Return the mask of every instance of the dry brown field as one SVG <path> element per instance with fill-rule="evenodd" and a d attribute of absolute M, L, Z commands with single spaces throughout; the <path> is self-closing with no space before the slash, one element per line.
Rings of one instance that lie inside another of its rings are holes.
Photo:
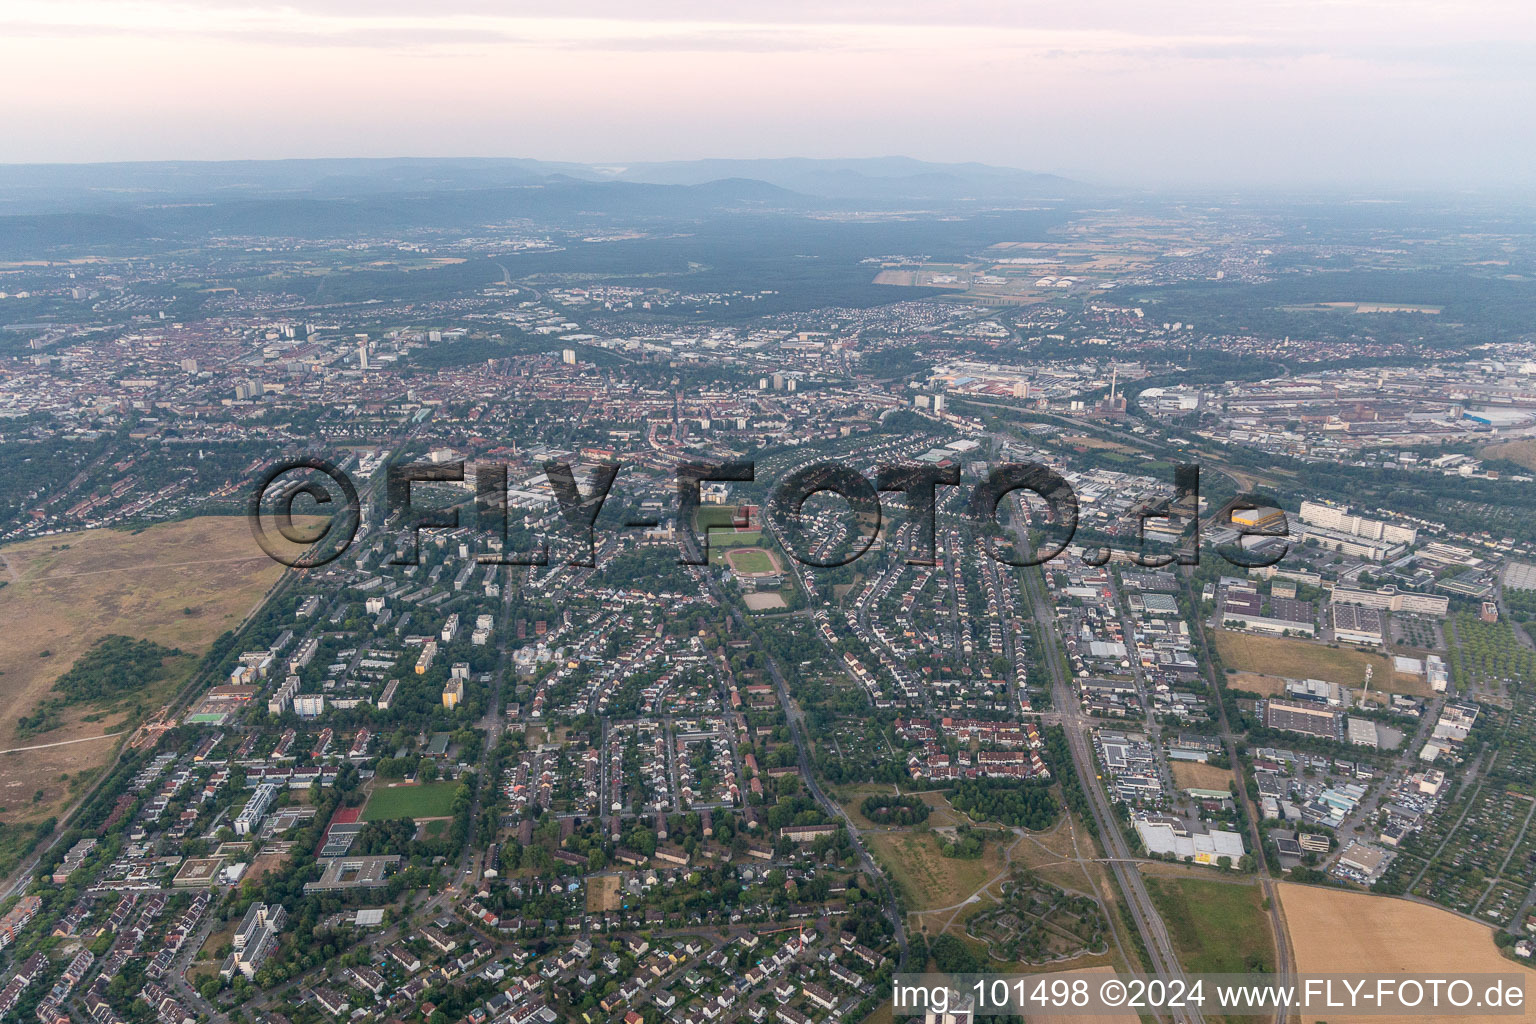
<path fill-rule="evenodd" d="M 1478 452 L 1484 458 L 1494 458 L 1512 461 L 1528 469 L 1536 470 L 1536 440 L 1516 440 L 1486 446 Z"/>
<path fill-rule="evenodd" d="M 1175 783 L 1182 789 L 1192 788 L 1218 790 L 1226 790 L 1229 784 L 1235 780 L 1231 770 L 1197 762 L 1170 760 L 1170 767 Z"/>
<path fill-rule="evenodd" d="M 1248 673 L 1263 674 L 1295 679 L 1315 678 L 1358 689 L 1364 684 L 1366 665 L 1373 666 L 1371 690 L 1423 696 L 1431 694 L 1427 682 L 1422 678 L 1395 672 L 1390 659 L 1384 655 L 1342 646 L 1336 648 L 1320 642 L 1294 638 L 1259 636 L 1216 628 L 1211 634 L 1225 667 Z"/>
<path fill-rule="evenodd" d="M 4 622 L 5 642 L 0 645 L 0 695 L 9 710 L 0 729 L 0 821 L 32 821 L 57 812 L 70 795 L 66 775 L 94 771 L 110 761 L 130 713 L 121 709 L 104 717 L 87 705 L 67 708 L 57 729 L 20 737 L 15 723 L 48 695 L 56 679 L 101 638 L 113 633 L 151 640 L 191 655 L 151 701 L 167 699 L 216 637 L 239 624 L 278 579 L 283 568 L 259 550 L 243 517 L 205 517 L 153 526 L 138 532 L 98 530 L 40 538 L 0 548 L 0 622 Z"/>
<path fill-rule="evenodd" d="M 1536 973 L 1503 957 L 1495 947 L 1492 930 L 1444 910 L 1392 897 L 1284 883 L 1278 887 L 1296 957 L 1295 969 L 1301 973 L 1415 973 L 1421 976 L 1447 977 L 1456 973 L 1513 973 L 1526 975 L 1528 992 L 1536 981 Z M 1348 1021 L 1397 1022 L 1425 1021 L 1427 1017 L 1353 1016 L 1330 1013 L 1324 1018 L 1307 1016 L 1306 1024 L 1325 1019 L 1332 1024 Z M 1486 1015 L 1453 1018 L 1460 1022 L 1511 1020 L 1515 1018 Z"/>

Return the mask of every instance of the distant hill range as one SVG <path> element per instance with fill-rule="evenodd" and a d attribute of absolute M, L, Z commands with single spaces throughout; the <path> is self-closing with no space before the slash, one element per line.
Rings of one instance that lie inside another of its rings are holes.
<path fill-rule="evenodd" d="M 1060 177 L 974 163 L 939 164 L 898 157 L 839 160 L 797 159 L 713 160 L 603 165 L 516 159 L 424 158 L 0 165 L 0 249 L 10 252 L 43 246 L 240 234 L 312 237 L 492 223 L 519 218 L 695 219 L 719 214 L 1005 206 L 1086 197 L 1088 187 Z"/>
<path fill-rule="evenodd" d="M 720 185 L 726 195 L 751 198 L 751 183 L 762 184 L 755 198 L 792 201 L 796 195 L 813 199 L 868 200 L 918 199 L 940 201 L 1044 199 L 1080 195 L 1088 191 L 1082 184 L 1061 177 L 975 163 L 949 164 L 925 162 L 899 156 L 843 160 L 794 158 L 750 160 L 717 159 L 634 164 L 576 164 L 523 159 L 432 158 L 134 162 L 89 164 L 0 164 L 0 207 L 14 213 L 79 208 L 79 204 L 152 203 L 193 198 L 245 198 L 285 196 L 338 197 L 592 183 L 687 186 Z"/>

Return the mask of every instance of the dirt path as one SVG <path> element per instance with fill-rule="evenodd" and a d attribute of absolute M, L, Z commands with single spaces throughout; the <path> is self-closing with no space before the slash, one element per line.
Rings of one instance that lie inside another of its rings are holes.
<path fill-rule="evenodd" d="M 124 733 L 109 733 L 96 736 L 85 737 L 36 745 L 18 747 L 0 750 L 0 755 L 53 748 L 86 742 L 98 741 L 105 739 L 121 738 Z"/>
<path fill-rule="evenodd" d="M 222 559 L 208 559 L 166 563 L 139 564 L 79 572 L 52 574 L 35 578 L 32 582 L 75 578 L 115 572 L 136 572 L 151 569 L 176 568 L 197 565 L 241 563 L 267 560 L 267 555 L 249 555 Z"/>

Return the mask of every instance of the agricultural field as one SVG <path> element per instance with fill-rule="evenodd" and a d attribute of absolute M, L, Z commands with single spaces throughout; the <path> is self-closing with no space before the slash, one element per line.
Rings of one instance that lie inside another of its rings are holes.
<path fill-rule="evenodd" d="M 442 781 L 420 785 L 379 786 L 373 790 L 361 816 L 363 821 L 376 821 L 403 818 L 421 819 L 451 817 L 454 794 L 460 784 L 455 781 Z"/>
<path fill-rule="evenodd" d="M 1029 1024 L 1140 1024 L 1142 1019 L 1135 1010 L 1123 1009 L 1115 1011 L 1108 1011 L 1101 1013 L 1088 1013 L 1075 1011 L 1070 1013 L 1029 1013 L 1028 1018 Z M 1091 968 L 1072 968 L 1073 974 L 1090 973 L 1112 973 L 1115 969 L 1107 966 Z M 1044 974 L 1039 977 L 1049 983 L 1052 974 Z"/>
<path fill-rule="evenodd" d="M 1253 884 L 1151 875 L 1145 877 L 1146 888 L 1166 923 L 1181 965 L 1190 972 L 1236 973 L 1273 971 L 1275 960 L 1272 929 L 1262 905 L 1262 888 Z"/>
<path fill-rule="evenodd" d="M 1352 972 L 1450 975 L 1456 973 L 1524 973 L 1528 989 L 1536 980 L 1536 974 L 1501 956 L 1488 928 L 1437 908 L 1390 897 L 1282 882 L 1279 890 L 1299 973 Z M 1351 1017 L 1329 1014 L 1325 1019 L 1334 1024 L 1349 1020 L 1410 1022 L 1427 1018 L 1386 1016 Z M 1458 1017 L 1458 1021 L 1496 1022 L 1512 1018 L 1487 1015 Z M 1320 1018 L 1308 1015 L 1305 1024 L 1315 1024 Z"/>
<path fill-rule="evenodd" d="M 5 623 L 5 642 L 0 645 L 0 692 L 9 712 L 0 726 L 0 752 L 17 751 L 0 757 L 0 821 L 34 821 L 57 812 L 70 796 L 68 779 L 97 770 L 111 759 L 119 736 L 175 693 L 196 661 L 220 634 L 239 625 L 277 580 L 283 568 L 258 549 L 244 518 L 203 517 L 152 526 L 141 531 L 95 530 L 25 541 L 0 550 L 0 620 Z M 150 640 L 186 654 L 151 691 L 113 703 L 109 711 L 81 702 L 50 716 L 43 731 L 20 729 L 17 723 L 50 697 L 54 683 L 102 638 L 111 635 Z"/>
<path fill-rule="evenodd" d="M 1425 696 L 1430 692 L 1424 679 L 1395 672 L 1390 659 L 1382 655 L 1292 638 L 1256 636 L 1219 629 L 1211 630 L 1215 645 L 1225 667 L 1243 672 L 1297 679 L 1316 678 L 1355 688 L 1363 686 L 1367 664 L 1373 667 L 1371 684 L 1372 690 Z"/>

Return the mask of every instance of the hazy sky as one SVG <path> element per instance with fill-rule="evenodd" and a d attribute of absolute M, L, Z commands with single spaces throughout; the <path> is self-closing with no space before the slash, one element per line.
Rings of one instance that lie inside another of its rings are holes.
<path fill-rule="evenodd" d="M 418 155 L 499 156 L 613 162 L 703 157 L 907 155 L 934 160 L 977 160 L 1116 183 L 1259 184 L 1533 184 L 1536 177 L 1536 4 L 1528 0 L 1221 0 L 1127 0 L 859 2 L 805 0 L 620 2 L 616 0 L 318 0 L 271 3 L 260 0 L 0 0 L 0 162 Z"/>

